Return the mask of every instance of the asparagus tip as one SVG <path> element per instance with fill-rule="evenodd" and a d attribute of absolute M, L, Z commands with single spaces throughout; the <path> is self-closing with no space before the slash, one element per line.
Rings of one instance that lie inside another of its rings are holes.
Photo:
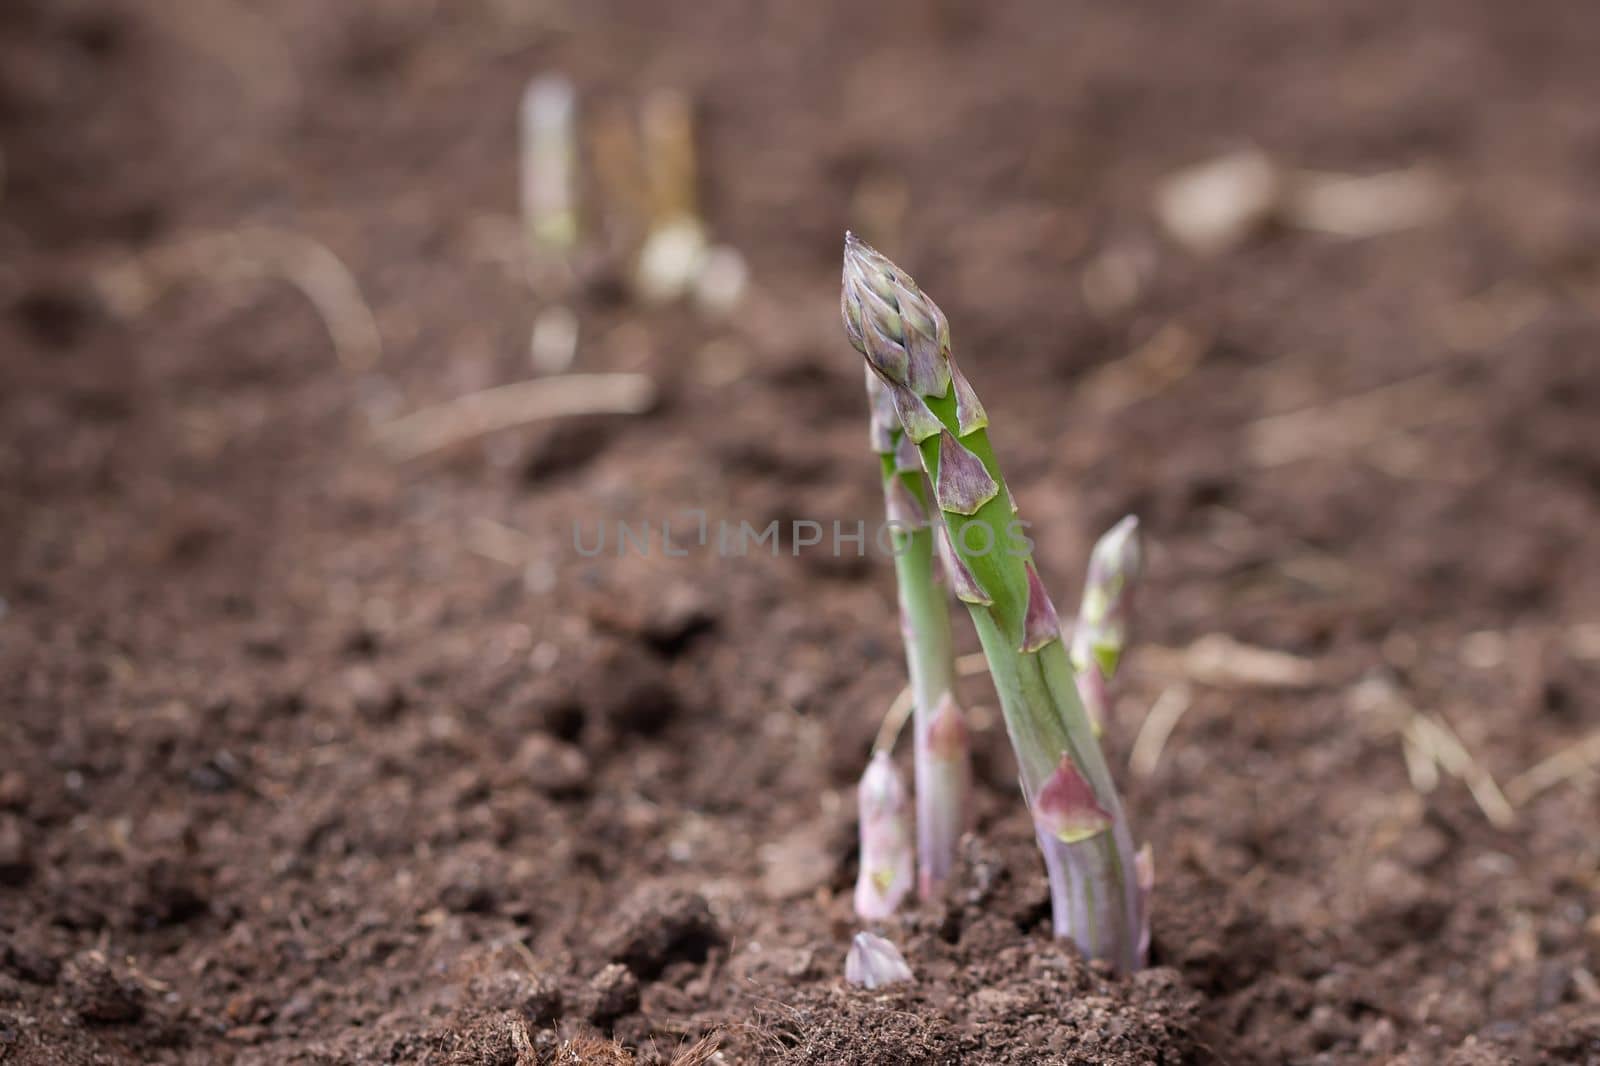
<path fill-rule="evenodd" d="M 1094 664 L 1107 680 L 1115 675 L 1127 638 L 1127 625 L 1131 610 L 1132 588 L 1140 573 L 1142 562 L 1138 517 L 1128 514 L 1098 540 L 1091 552 L 1083 598 L 1073 636 L 1071 656 L 1075 669 L 1082 672 Z"/>
<path fill-rule="evenodd" d="M 845 976 L 848 983 L 871 990 L 887 984 L 914 980 L 913 974 L 901 953 L 893 943 L 884 938 L 862 930 L 855 935 L 846 958 Z"/>
<path fill-rule="evenodd" d="M 847 231 L 844 248 L 841 305 L 847 336 L 888 383 L 924 397 L 944 396 L 951 381 L 948 325 L 942 311 L 918 287 L 911 277 L 870 246 Z"/>

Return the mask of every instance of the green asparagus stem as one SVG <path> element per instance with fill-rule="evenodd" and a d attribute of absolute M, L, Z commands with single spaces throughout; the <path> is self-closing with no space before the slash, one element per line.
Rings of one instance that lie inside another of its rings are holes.
<path fill-rule="evenodd" d="M 969 607 L 997 690 L 1049 875 L 1056 934 L 1072 938 L 1086 954 L 1130 971 L 1143 965 L 1143 912 L 1131 834 L 1107 766 L 1079 696 L 1057 616 L 1031 560 L 1031 549 L 986 434 L 988 419 L 973 390 L 950 358 L 948 325 L 943 314 L 899 267 L 849 234 L 845 244 L 842 308 L 847 334 L 878 377 L 934 488 L 932 501 L 942 515 L 942 549 L 952 588 Z"/>
<path fill-rule="evenodd" d="M 1141 565 L 1137 518 L 1129 514 L 1098 540 L 1091 553 L 1080 611 L 1072 633 L 1070 656 L 1077 675 L 1079 691 L 1098 736 L 1110 714 L 1109 683 L 1114 677 L 1127 643 L 1133 593 Z"/>
<path fill-rule="evenodd" d="M 959 840 L 967 821 L 970 780 L 970 744 L 963 713 L 955 700 L 951 626 L 947 592 L 935 581 L 933 527 L 929 517 L 929 491 L 918 451 L 905 437 L 887 393 L 869 368 L 866 386 L 871 404 L 871 443 L 880 460 L 887 515 L 893 532 L 901 623 L 913 695 L 918 886 L 919 897 L 926 900 L 940 894 L 953 872 Z"/>

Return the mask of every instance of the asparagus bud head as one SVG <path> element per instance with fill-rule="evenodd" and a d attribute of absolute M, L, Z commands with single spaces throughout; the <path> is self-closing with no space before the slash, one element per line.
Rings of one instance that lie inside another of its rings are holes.
<path fill-rule="evenodd" d="M 854 899 L 856 913 L 865 920 L 879 920 L 891 915 L 914 884 L 914 861 L 912 841 L 908 826 L 909 808 L 906 791 L 887 752 L 881 751 L 873 756 L 858 788 L 860 866 Z"/>
<path fill-rule="evenodd" d="M 885 380 L 922 396 L 937 397 L 946 394 L 951 380 L 948 325 L 941 310 L 893 263 L 852 234 L 847 234 L 841 303 L 848 336 Z"/>
<path fill-rule="evenodd" d="M 856 934 L 847 955 L 845 974 L 847 982 L 870 990 L 892 983 L 914 980 L 912 972 L 897 948 L 885 938 L 863 931 Z"/>
<path fill-rule="evenodd" d="M 852 234 L 847 233 L 841 294 L 841 310 L 847 336 L 882 380 L 908 436 L 917 443 L 939 432 L 942 427 L 924 400 L 947 395 L 952 382 L 948 325 L 941 310 L 921 292 L 911 277 Z"/>

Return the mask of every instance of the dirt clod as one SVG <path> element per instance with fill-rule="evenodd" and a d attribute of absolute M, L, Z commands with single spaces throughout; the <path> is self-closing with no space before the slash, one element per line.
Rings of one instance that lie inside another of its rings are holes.
<path fill-rule="evenodd" d="M 559 983 L 547 976 L 529 974 L 514 970 L 500 970 L 474 977 L 468 988 L 468 998 L 485 1009 L 515 1011 L 533 1027 L 549 1027 L 562 1017 L 563 1001 Z"/>
<path fill-rule="evenodd" d="M 605 967 L 590 980 L 588 988 L 590 999 L 587 1009 L 587 1017 L 596 1024 L 604 1026 L 638 1009 L 640 1004 L 640 986 L 637 978 L 624 964 L 612 963 Z"/>
<path fill-rule="evenodd" d="M 646 889 L 629 901 L 613 926 L 601 939 L 610 958 L 625 964 L 642 978 L 649 979 L 658 975 L 671 963 L 677 961 L 702 962 L 711 948 L 722 942 L 723 937 L 704 898 L 698 894 L 673 890 Z"/>

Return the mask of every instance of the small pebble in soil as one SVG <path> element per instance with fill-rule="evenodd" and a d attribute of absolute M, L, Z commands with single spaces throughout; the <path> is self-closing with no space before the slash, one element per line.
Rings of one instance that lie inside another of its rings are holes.
<path fill-rule="evenodd" d="M 590 1002 L 587 1013 L 591 1021 L 598 1025 L 605 1025 L 638 1009 L 640 1002 L 640 990 L 638 980 L 627 966 L 613 962 L 600 971 L 589 983 Z"/>

